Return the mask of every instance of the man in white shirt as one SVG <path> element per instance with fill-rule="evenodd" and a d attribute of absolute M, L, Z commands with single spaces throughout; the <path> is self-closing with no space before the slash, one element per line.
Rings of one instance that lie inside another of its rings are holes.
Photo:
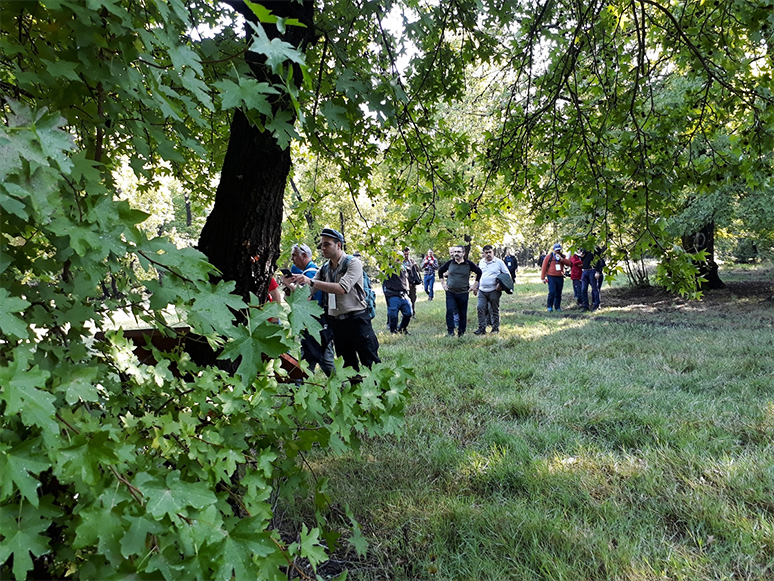
<path fill-rule="evenodd" d="M 483 256 L 478 265 L 482 272 L 481 280 L 479 286 L 477 304 L 478 328 L 473 334 L 481 335 L 486 333 L 487 320 L 491 321 L 491 333 L 498 333 L 500 320 L 499 311 L 499 304 L 502 290 L 497 280 L 499 274 L 504 273 L 510 276 L 509 270 L 502 260 L 494 256 L 494 248 L 490 245 L 484 245 L 483 250 Z"/>

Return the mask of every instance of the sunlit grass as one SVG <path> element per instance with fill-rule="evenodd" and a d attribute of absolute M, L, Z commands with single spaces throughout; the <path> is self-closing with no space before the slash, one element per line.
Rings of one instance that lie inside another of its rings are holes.
<path fill-rule="evenodd" d="M 383 361 L 408 360 L 417 372 L 402 438 L 366 441 L 360 453 L 342 457 L 319 456 L 307 459 L 316 476 L 330 478 L 329 494 L 335 506 L 350 505 L 372 545 L 367 560 L 352 562 L 349 579 L 616 579 L 774 579 L 774 332 L 759 321 L 774 318 L 774 304 L 758 303 L 756 314 L 701 310 L 672 313 L 621 308 L 579 317 L 543 313 L 545 288 L 534 273 L 521 274 L 515 295 L 503 297 L 500 334 L 454 338 L 446 337 L 443 292 L 429 303 L 421 292 L 410 336 L 390 336 L 384 329 L 385 306 L 380 302 L 377 321 Z M 468 329 L 475 330 L 475 300 L 471 297 Z M 286 509 L 298 519 L 309 513 L 302 505 Z M 678 317 L 682 325 L 663 325 L 671 317 Z"/>

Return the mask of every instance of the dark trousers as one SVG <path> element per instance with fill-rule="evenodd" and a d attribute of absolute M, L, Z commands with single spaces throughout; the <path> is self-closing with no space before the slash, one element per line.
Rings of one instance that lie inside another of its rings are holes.
<path fill-rule="evenodd" d="M 582 305 L 581 293 L 582 287 L 582 282 L 580 279 L 576 280 L 573 279 L 572 281 L 574 296 L 578 305 Z"/>
<path fill-rule="evenodd" d="M 564 277 L 562 276 L 549 276 L 546 277 L 548 281 L 548 289 L 547 308 L 560 309 L 561 307 L 562 294 Z"/>
<path fill-rule="evenodd" d="M 588 290 L 591 286 L 591 301 L 594 308 L 599 307 L 600 301 L 600 296 L 598 282 L 595 276 L 596 272 L 594 269 L 584 269 L 582 275 L 582 280 L 581 299 L 584 308 L 589 308 L 589 303 Z"/>
<path fill-rule="evenodd" d="M 478 295 L 477 304 L 478 326 L 479 330 L 485 330 L 488 322 L 492 325 L 492 331 L 499 331 L 500 314 L 499 313 L 499 304 L 502 291 L 496 290 L 486 292 L 479 290 Z"/>
<path fill-rule="evenodd" d="M 409 288 L 408 297 L 410 301 L 411 305 L 412 314 L 416 313 L 415 307 L 416 299 L 416 292 L 417 294 L 416 287 L 418 285 L 409 284 Z"/>
<path fill-rule="evenodd" d="M 379 363 L 378 349 L 379 345 L 378 340 L 372 326 L 370 318 L 367 311 L 346 319 L 328 318 L 328 324 L 333 332 L 335 348 L 337 355 L 343 358 L 345 367 L 350 367 L 359 372 L 361 364 L 369 368 L 374 363 Z"/>
<path fill-rule="evenodd" d="M 398 331 L 398 316 L 399 312 L 402 313 L 402 317 L 401 321 L 400 330 L 406 329 L 410 322 L 412 314 L 411 306 L 408 300 L 403 296 L 398 295 L 387 298 L 388 312 L 388 323 L 390 331 L 394 332 Z"/>
<path fill-rule="evenodd" d="M 463 293 L 457 293 L 446 291 L 446 319 L 447 329 L 450 334 L 453 334 L 455 325 L 454 316 L 455 307 L 459 316 L 459 328 L 458 333 L 460 337 L 466 332 L 467 318 L 467 311 L 469 295 L 467 292 Z"/>

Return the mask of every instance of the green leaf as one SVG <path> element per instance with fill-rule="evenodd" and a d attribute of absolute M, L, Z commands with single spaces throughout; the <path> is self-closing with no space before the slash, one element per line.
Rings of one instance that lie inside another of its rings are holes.
<path fill-rule="evenodd" d="M 4 563 L 13 555 L 13 574 L 15 579 L 24 581 L 27 577 L 27 573 L 34 567 L 29 553 L 39 557 L 50 551 L 48 538 L 40 534 L 48 528 L 51 523 L 50 519 L 44 518 L 39 510 L 29 504 L 25 504 L 20 512 L 18 505 L 0 506 L 0 533 L 4 538 L 0 543 L 0 564 Z"/>
<path fill-rule="evenodd" d="M 15 184 L 0 184 L 0 206 L 8 213 L 13 214 L 25 221 L 29 216 L 26 210 L 25 204 L 14 197 L 11 196 L 12 192 L 8 191 L 8 187 L 9 185 L 13 188 Z M 26 194 L 25 190 L 21 190 L 22 196 Z"/>
<path fill-rule="evenodd" d="M 238 108 L 244 106 L 249 110 L 253 110 L 257 111 L 263 115 L 268 116 L 272 115 L 272 107 L 266 95 L 275 95 L 279 92 L 270 85 L 266 83 L 260 83 L 254 79 L 248 78 L 240 78 L 237 83 L 227 79 L 213 83 L 216 88 L 221 92 L 221 105 L 222 109 Z"/>
<path fill-rule="evenodd" d="M 328 557 L 323 546 L 319 542 L 320 531 L 317 527 L 310 530 L 304 523 L 300 535 L 300 543 L 294 543 L 290 545 L 289 550 L 292 554 L 297 551 L 299 555 L 308 559 L 312 568 L 316 571 L 317 565 L 328 560 Z"/>
<path fill-rule="evenodd" d="M 305 57 L 304 53 L 296 49 L 293 45 L 278 38 L 269 39 L 261 25 L 252 22 L 248 22 L 255 32 L 249 51 L 265 55 L 267 64 L 275 74 L 281 72 L 285 62 L 288 61 L 301 65 L 305 65 Z"/>
<path fill-rule="evenodd" d="M 277 312 L 278 305 L 268 304 L 263 307 L 263 320 L 254 314 L 250 318 L 247 325 L 242 325 L 235 327 L 232 333 L 233 339 L 227 344 L 219 358 L 233 361 L 242 358 L 237 372 L 245 386 L 249 385 L 256 376 L 259 370 L 265 366 L 261 355 L 265 355 L 268 359 L 274 359 L 286 351 L 287 347 L 281 334 L 281 327 L 265 319 L 267 315 L 271 316 L 271 311 Z"/>
<path fill-rule="evenodd" d="M 139 473 L 135 479 L 135 484 L 146 499 L 146 508 L 156 519 L 160 519 L 167 514 L 174 522 L 178 520 L 177 513 L 187 514 L 186 507 L 201 509 L 218 501 L 211 489 L 203 483 L 193 483 L 180 481 L 180 471 L 173 471 L 167 475 L 166 479 L 162 480 L 158 477 L 154 477 L 147 473 Z"/>
<path fill-rule="evenodd" d="M 52 61 L 41 58 L 41 61 L 45 66 L 48 73 L 55 77 L 64 78 L 78 82 L 82 79 L 77 75 L 76 70 L 80 63 L 78 63 L 61 60 Z"/>
<path fill-rule="evenodd" d="M 271 131 L 277 140 L 278 144 L 282 149 L 286 149 L 292 140 L 299 137 L 294 127 L 294 116 L 290 111 L 282 110 L 276 113 L 266 124 L 266 128 Z"/>
<path fill-rule="evenodd" d="M 0 288 L 0 331 L 10 336 L 18 338 L 23 338 L 27 336 L 27 325 L 24 320 L 14 314 L 24 311 L 30 304 L 27 300 L 11 295 L 5 288 Z"/>
<path fill-rule="evenodd" d="M 193 324 L 195 328 L 204 334 L 214 331 L 220 332 L 231 327 L 234 316 L 234 311 L 238 311 L 247 307 L 240 296 L 232 294 L 236 284 L 232 281 L 220 281 L 216 286 L 212 285 L 210 292 L 198 293 L 190 309 L 189 322 Z"/>
<path fill-rule="evenodd" d="M 95 402 L 99 400 L 96 385 L 100 371 L 99 367 L 68 366 L 67 370 L 68 372 L 65 376 L 65 381 L 62 385 L 65 391 L 65 400 L 71 405 L 76 403 L 80 400 L 87 402 Z"/>
<path fill-rule="evenodd" d="M 50 463 L 45 455 L 41 454 L 40 448 L 41 442 L 40 438 L 25 440 L 11 449 L 0 451 L 0 501 L 11 497 L 14 483 L 25 498 L 36 508 L 39 503 L 37 490 L 40 485 L 40 481 L 30 474 L 39 474 L 50 467 Z"/>
<path fill-rule="evenodd" d="M 304 329 L 309 330 L 312 335 L 316 335 L 322 327 L 318 320 L 323 311 L 315 300 L 310 300 L 309 294 L 307 288 L 300 288 L 295 292 L 291 293 L 286 300 L 291 309 L 288 318 L 292 333 L 298 335 Z"/>
<path fill-rule="evenodd" d="M 6 367 L 0 367 L 0 398 L 6 402 L 5 414 L 20 414 L 24 422 L 28 425 L 36 425 L 53 433 L 58 433 L 58 426 L 54 418 L 55 412 L 54 402 L 56 398 L 51 394 L 37 388 L 44 387 L 50 375 L 49 371 L 43 371 L 36 365 L 28 370 L 26 359 L 23 355 L 20 359 L 15 359 Z"/>
<path fill-rule="evenodd" d="M 139 555 L 147 552 L 146 542 L 148 534 L 155 534 L 163 532 L 165 530 L 164 526 L 156 521 L 143 517 L 134 517 L 130 516 L 125 518 L 132 524 L 125 533 L 120 541 L 121 553 L 126 559 L 134 555 Z"/>

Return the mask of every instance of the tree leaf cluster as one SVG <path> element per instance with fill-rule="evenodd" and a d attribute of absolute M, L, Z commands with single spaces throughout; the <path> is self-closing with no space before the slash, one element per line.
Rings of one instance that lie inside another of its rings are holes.
<path fill-rule="evenodd" d="M 223 96 L 212 88 L 217 80 L 235 81 L 241 65 L 205 64 L 238 53 L 232 32 L 194 42 L 195 24 L 218 21 L 210 3 L 100 2 L 15 3 L 0 12 L 0 86 L 5 97 L 0 146 L 0 424 L 0 578 L 219 578 L 286 578 L 298 558 L 317 566 L 335 545 L 335 529 L 352 525 L 328 519 L 325 502 L 319 505 L 316 521 L 298 531 L 300 543 L 289 542 L 275 528 L 272 515 L 277 501 L 324 489 L 303 466 L 303 455 L 315 446 L 342 452 L 357 446 L 359 439 L 399 432 L 410 371 L 378 365 L 353 382 L 352 372 L 341 368 L 329 381 L 288 382 L 278 356 L 297 349 L 301 330 L 317 331 L 319 310 L 300 293 L 289 300 L 289 311 L 234 295 L 234 282 L 222 281 L 202 254 L 193 248 L 178 249 L 170 240 L 141 228 L 147 214 L 122 201 L 111 174 L 123 155 L 151 189 L 157 185 L 154 175 L 172 173 L 201 194 L 218 157 Z M 177 345 L 167 350 L 133 341 L 126 327 L 140 327 Z M 103 293 L 105 280 L 113 280 L 116 292 Z"/>

